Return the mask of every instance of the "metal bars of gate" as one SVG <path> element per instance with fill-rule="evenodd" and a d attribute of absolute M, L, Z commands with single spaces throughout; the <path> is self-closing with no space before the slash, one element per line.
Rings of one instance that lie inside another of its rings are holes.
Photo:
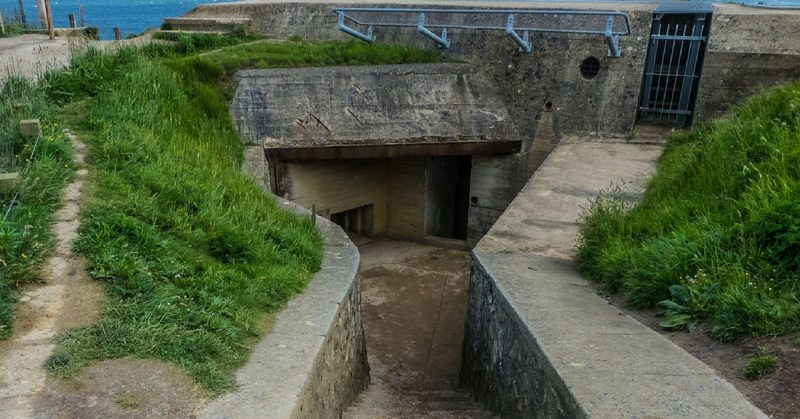
<path fill-rule="evenodd" d="M 608 47 L 608 57 L 621 57 L 620 36 L 628 36 L 631 32 L 630 18 L 626 12 L 612 11 L 565 10 L 495 9 L 433 9 L 415 8 L 411 9 L 401 8 L 334 8 L 333 12 L 338 15 L 337 29 L 357 38 L 370 43 L 375 41 L 374 27 L 414 27 L 420 33 L 433 41 L 441 48 L 450 48 L 451 40 L 448 36 L 448 29 L 483 30 L 495 30 L 504 31 L 519 47 L 521 52 L 532 52 L 533 46 L 529 33 L 549 33 L 595 35 L 604 37 Z M 538 27 L 519 23 L 519 18 L 531 15 L 537 15 L 559 17 L 586 17 L 590 20 L 598 19 L 598 28 L 584 27 L 575 28 L 563 27 Z M 468 15 L 477 17 L 479 23 L 482 16 L 505 16 L 505 25 L 488 24 L 460 24 L 431 22 L 428 18 L 433 14 L 437 16 L 446 15 Z M 400 15 L 397 21 L 379 20 L 394 15 Z M 354 28 L 351 24 L 366 27 L 366 33 Z M 415 16 L 414 21 L 408 20 L 409 15 Z M 358 19 L 353 14 L 364 15 Z M 440 30 L 439 35 L 433 30 Z"/>
<path fill-rule="evenodd" d="M 641 119 L 646 121 L 684 124 L 689 121 L 692 114 L 691 100 L 700 78 L 698 63 L 706 38 L 704 34 L 708 14 L 695 14 L 691 21 L 670 23 L 658 18 L 654 19 L 650 40 L 650 46 L 644 80 L 641 113 Z"/>

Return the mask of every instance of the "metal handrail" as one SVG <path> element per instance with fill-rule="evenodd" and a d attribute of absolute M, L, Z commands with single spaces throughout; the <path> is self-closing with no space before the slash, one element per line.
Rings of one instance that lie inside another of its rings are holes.
<path fill-rule="evenodd" d="M 629 15 L 625 12 L 611 11 L 524 9 L 436 9 L 414 8 L 333 8 L 333 12 L 338 15 L 337 29 L 366 42 L 374 42 L 376 38 L 373 32 L 373 27 L 416 27 L 419 32 L 435 42 L 442 48 L 449 48 L 450 40 L 447 35 L 447 29 L 484 30 L 502 30 L 520 47 L 520 51 L 531 52 L 533 47 L 529 37 L 529 32 L 598 35 L 605 37 L 608 45 L 608 56 L 619 57 L 621 53 L 618 37 L 631 35 L 631 27 Z M 562 29 L 531 27 L 523 25 L 516 26 L 515 15 L 555 15 L 578 16 L 598 16 L 607 18 L 604 29 Z M 506 15 L 506 25 L 473 25 L 438 23 L 430 23 L 426 21 L 426 14 L 460 14 L 483 15 Z M 347 13 L 408 14 L 418 14 L 416 23 L 370 21 L 365 18 L 358 19 Z M 346 24 L 348 22 L 368 28 L 366 34 Z M 616 30 L 618 17 L 623 21 L 624 30 Z M 441 35 L 436 34 L 430 29 L 441 29 Z"/>

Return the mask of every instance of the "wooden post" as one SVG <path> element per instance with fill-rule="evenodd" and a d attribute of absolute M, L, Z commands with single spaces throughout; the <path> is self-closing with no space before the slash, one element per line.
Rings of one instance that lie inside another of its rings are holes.
<path fill-rule="evenodd" d="M 114 27 L 116 28 L 113 28 L 115 39 L 116 41 L 120 41 L 122 39 L 121 32 L 120 28 Z"/>
<path fill-rule="evenodd" d="M 44 0 L 37 0 L 37 10 L 41 26 L 42 29 L 47 28 L 48 25 L 47 20 L 47 15 L 46 13 Z"/>
<path fill-rule="evenodd" d="M 4 24 L 3 20 L 3 16 L 0 12 L 0 34 L 4 34 L 5 32 Z"/>
<path fill-rule="evenodd" d="M 27 22 L 24 7 L 23 0 L 18 0 L 19 12 L 22 24 L 24 28 L 27 28 Z"/>
<path fill-rule="evenodd" d="M 82 3 L 80 3 L 79 6 L 79 15 L 80 27 L 85 27 L 84 14 L 84 7 Z"/>
<path fill-rule="evenodd" d="M 54 32 L 52 12 L 51 5 L 51 0 L 44 0 L 45 2 L 45 6 L 47 18 L 47 22 L 49 38 L 50 40 L 54 40 L 55 36 Z"/>
<path fill-rule="evenodd" d="M 76 26 L 76 22 L 75 15 L 73 14 L 68 14 L 68 17 L 70 28 L 75 28 Z"/>

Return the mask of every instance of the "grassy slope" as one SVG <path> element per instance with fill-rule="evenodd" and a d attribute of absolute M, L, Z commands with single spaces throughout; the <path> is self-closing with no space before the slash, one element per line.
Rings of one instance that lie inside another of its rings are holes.
<path fill-rule="evenodd" d="M 249 352 L 249 342 L 260 334 L 259 323 L 265 314 L 274 311 L 303 288 L 321 261 L 322 241 L 309 219 L 284 212 L 239 172 L 243 149 L 228 117 L 222 86 L 230 86 L 223 81 L 235 68 L 300 65 L 357 64 L 438 60 L 438 55 L 403 48 L 357 43 L 263 43 L 237 46 L 204 55 L 181 55 L 216 43 L 208 39 L 190 48 L 152 46 L 142 50 L 124 49 L 113 55 L 91 53 L 74 60 L 71 71 L 48 76 L 50 94 L 62 101 L 91 148 L 91 163 L 95 168 L 96 188 L 95 199 L 84 212 L 78 247 L 89 259 L 92 276 L 105 282 L 110 300 L 97 324 L 66 333 L 48 365 L 54 371 L 67 377 L 94 360 L 132 355 L 158 358 L 177 364 L 213 392 L 231 388 L 233 369 L 243 363 Z"/>
<path fill-rule="evenodd" d="M 60 191 L 72 173 L 71 147 L 53 119 L 53 109 L 48 104 L 44 93 L 26 80 L 14 78 L 9 80 L 0 87 L 0 172 L 20 172 L 20 179 L 14 189 L 0 189 L 0 339 L 8 338 L 12 333 L 13 307 L 16 300 L 15 289 L 39 280 L 42 262 L 52 249 L 53 241 L 49 227 L 52 215 L 60 203 Z M 22 137 L 19 132 L 19 120 L 39 117 L 43 123 L 43 135 L 40 140 Z M 17 198 L 12 207 L 12 200 L 16 194 Z"/>
<path fill-rule="evenodd" d="M 621 293 L 636 306 L 662 305 L 667 315 L 662 325 L 669 327 L 693 326 L 698 319 L 710 323 L 712 336 L 725 341 L 747 334 L 762 335 L 782 334 L 800 330 L 800 84 L 792 84 L 771 91 L 735 109 L 729 117 L 672 137 L 642 202 L 633 209 L 623 208 L 612 194 L 600 198 L 590 209 L 579 250 L 579 268 L 588 276 Z"/>

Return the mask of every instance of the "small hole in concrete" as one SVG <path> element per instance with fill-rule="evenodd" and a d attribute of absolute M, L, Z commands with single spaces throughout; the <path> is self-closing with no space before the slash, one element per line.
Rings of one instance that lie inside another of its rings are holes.
<path fill-rule="evenodd" d="M 595 56 L 590 56 L 583 60 L 580 65 L 580 71 L 583 78 L 590 80 L 594 78 L 598 75 L 600 68 L 600 62 Z"/>
<path fill-rule="evenodd" d="M 545 111 L 551 111 L 553 106 L 551 101 L 547 101 L 545 104 Z"/>
<path fill-rule="evenodd" d="M 470 199 L 471 203 L 476 204 L 478 203 L 478 198 L 476 197 L 471 197 Z"/>

